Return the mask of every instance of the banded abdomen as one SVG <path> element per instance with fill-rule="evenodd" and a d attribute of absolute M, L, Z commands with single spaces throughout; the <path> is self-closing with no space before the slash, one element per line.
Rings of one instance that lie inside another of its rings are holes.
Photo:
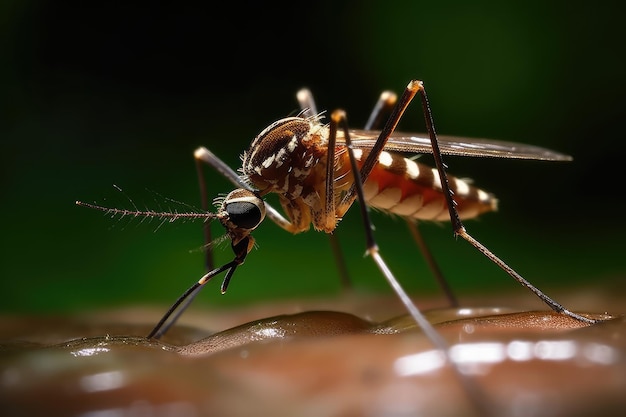
<path fill-rule="evenodd" d="M 384 151 L 379 156 L 378 161 L 364 185 L 364 192 L 366 204 L 378 209 L 401 216 L 421 220 L 442 221 L 449 220 L 449 213 L 442 190 L 439 174 L 436 169 L 403 157 L 400 153 Z M 454 197 L 459 215 L 463 219 L 473 218 L 483 213 L 497 210 L 497 199 L 491 194 L 476 187 L 461 179 L 448 175 L 449 184 L 454 193 Z M 348 154 L 343 147 L 337 149 L 335 179 L 336 195 L 341 194 L 341 190 L 348 188 L 354 182 L 349 167 Z M 359 168 L 369 153 L 370 149 L 354 149 Z"/>

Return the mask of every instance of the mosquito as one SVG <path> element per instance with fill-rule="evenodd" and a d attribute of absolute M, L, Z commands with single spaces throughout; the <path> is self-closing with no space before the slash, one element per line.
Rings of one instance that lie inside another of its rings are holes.
<path fill-rule="evenodd" d="M 416 220 L 451 221 L 454 236 L 463 238 L 522 285 L 529 289 L 553 310 L 590 325 L 598 321 L 569 311 L 529 282 L 468 233 L 462 221 L 496 209 L 497 201 L 493 195 L 447 173 L 441 155 L 473 156 L 554 161 L 569 161 L 572 157 L 544 148 L 516 143 L 484 139 L 437 136 L 428 99 L 422 81 L 411 80 L 399 100 L 392 92 L 383 92 L 364 130 L 350 130 L 344 110 L 332 111 L 329 123 L 322 123 L 323 113 L 318 113 L 311 93 L 304 88 L 297 94 L 302 110 L 298 116 L 283 118 L 266 127 L 253 141 L 249 149 L 242 154 L 241 176 L 205 147 L 198 148 L 193 154 L 199 165 L 208 164 L 238 187 L 225 197 L 216 199 L 217 212 L 166 212 L 116 209 L 78 201 L 77 205 L 98 209 L 114 215 L 157 218 L 172 221 L 183 218 L 211 220 L 216 219 L 225 227 L 234 255 L 233 260 L 208 272 L 181 296 L 148 336 L 159 337 L 170 327 L 164 325 L 178 307 L 216 275 L 226 271 L 220 292 L 225 293 L 236 268 L 243 263 L 256 242 L 251 234 L 267 216 L 284 230 L 294 234 L 306 231 L 313 225 L 314 229 L 331 234 L 355 200 L 359 199 L 366 237 L 366 250 L 416 322 L 421 325 L 424 319 L 384 261 L 374 239 L 367 205 L 405 218 L 410 225 Z M 428 137 L 396 131 L 397 125 L 416 94 L 420 95 Z M 406 153 L 413 154 L 433 153 L 436 169 L 403 157 Z M 263 200 L 270 193 L 277 193 L 284 215 Z M 391 109 L 390 115 L 380 133 L 370 129 L 378 124 L 386 109 Z M 200 174 L 202 198 L 206 205 L 206 187 Z M 456 301 L 447 290 L 452 305 Z"/>
<path fill-rule="evenodd" d="M 403 217 L 412 226 L 416 220 L 451 221 L 454 236 L 463 238 L 514 279 L 532 292 L 553 310 L 587 324 L 600 321 L 570 311 L 538 289 L 468 233 L 462 221 L 496 209 L 497 201 L 493 195 L 457 178 L 447 175 L 442 155 L 472 156 L 560 161 L 569 161 L 571 157 L 544 148 L 502 141 L 437 136 L 427 95 L 422 81 L 411 80 L 399 99 L 389 93 L 382 95 L 364 130 L 350 130 L 344 110 L 336 110 L 331 113 L 329 123 L 322 123 L 323 114 L 317 112 L 312 96 L 308 90 L 300 90 L 298 97 L 302 110 L 299 115 L 281 119 L 268 126 L 253 140 L 249 149 L 243 153 L 241 173 L 237 173 L 206 148 L 200 147 L 194 153 L 200 174 L 202 164 L 208 164 L 230 180 L 237 188 L 224 197 L 216 199 L 217 210 L 185 213 L 118 209 L 77 201 L 76 204 L 104 211 L 112 215 L 148 217 L 171 221 L 182 218 L 211 220 L 216 219 L 222 224 L 230 241 L 234 256 L 230 262 L 209 271 L 180 296 L 150 333 L 147 338 L 160 338 L 177 319 L 202 287 L 214 277 L 225 272 L 220 292 L 225 293 L 236 269 L 243 263 L 255 244 L 252 232 L 268 217 L 283 229 L 294 234 L 309 230 L 311 225 L 317 230 L 332 234 L 352 204 L 358 200 L 366 238 L 366 253 L 371 257 L 410 315 L 437 349 L 442 352 L 455 371 L 470 397 L 480 408 L 485 409 L 482 396 L 450 359 L 447 344 L 418 309 L 385 262 L 374 239 L 368 206 Z M 428 137 L 398 132 L 396 128 L 405 111 L 416 95 L 420 96 Z M 404 154 L 433 153 L 435 169 L 409 159 Z M 283 214 L 264 201 L 264 197 L 272 193 L 277 193 Z M 372 131 L 388 108 L 392 110 L 380 132 Z M 203 176 L 199 174 L 203 203 L 207 201 Z"/>

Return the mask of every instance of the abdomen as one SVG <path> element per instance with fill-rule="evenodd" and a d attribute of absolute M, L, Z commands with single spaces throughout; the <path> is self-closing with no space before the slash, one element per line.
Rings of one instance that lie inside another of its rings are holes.
<path fill-rule="evenodd" d="M 375 208 L 404 217 L 422 220 L 441 221 L 449 220 L 449 214 L 441 186 L 440 178 L 436 169 L 405 158 L 400 154 L 392 152 L 383 151 L 364 185 L 365 203 Z M 461 219 L 469 219 L 486 212 L 497 210 L 497 200 L 493 195 L 476 187 L 461 179 L 448 175 L 449 184 L 454 193 L 454 199 L 457 204 L 457 209 Z M 352 181 L 348 156 L 347 152 L 341 152 L 338 158 L 335 175 L 336 181 L 335 187 L 339 189 L 349 186 Z M 369 150 L 354 149 L 358 167 L 369 155 Z"/>

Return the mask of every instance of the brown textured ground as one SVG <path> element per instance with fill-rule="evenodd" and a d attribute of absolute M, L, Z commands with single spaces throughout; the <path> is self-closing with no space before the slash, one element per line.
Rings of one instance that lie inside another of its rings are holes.
<path fill-rule="evenodd" d="M 321 302 L 258 305 L 237 311 L 195 311 L 160 342 L 144 339 L 162 310 L 140 309 L 84 315 L 77 317 L 6 317 L 0 321 L 0 407 L 4 416 L 248 416 L 349 416 L 482 415 L 488 410 L 499 416 L 558 416 L 623 415 L 626 405 L 626 320 L 620 316 L 619 301 L 591 314 L 599 318 L 608 309 L 615 317 L 591 328 L 552 312 L 506 310 L 495 308 L 430 309 L 427 316 L 449 343 L 465 382 L 478 391 L 485 410 L 475 408 L 460 380 L 420 331 L 404 316 L 394 299 L 376 300 L 351 297 Z"/>

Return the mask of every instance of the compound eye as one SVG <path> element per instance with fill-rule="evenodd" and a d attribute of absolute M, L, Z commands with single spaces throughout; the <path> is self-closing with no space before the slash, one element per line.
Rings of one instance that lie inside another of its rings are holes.
<path fill-rule="evenodd" d="M 249 190 L 241 189 L 237 189 L 228 194 L 223 203 L 222 209 L 228 214 L 229 220 L 232 224 L 238 228 L 252 230 L 256 228 L 263 220 L 265 216 L 265 204 L 259 197 Z"/>

